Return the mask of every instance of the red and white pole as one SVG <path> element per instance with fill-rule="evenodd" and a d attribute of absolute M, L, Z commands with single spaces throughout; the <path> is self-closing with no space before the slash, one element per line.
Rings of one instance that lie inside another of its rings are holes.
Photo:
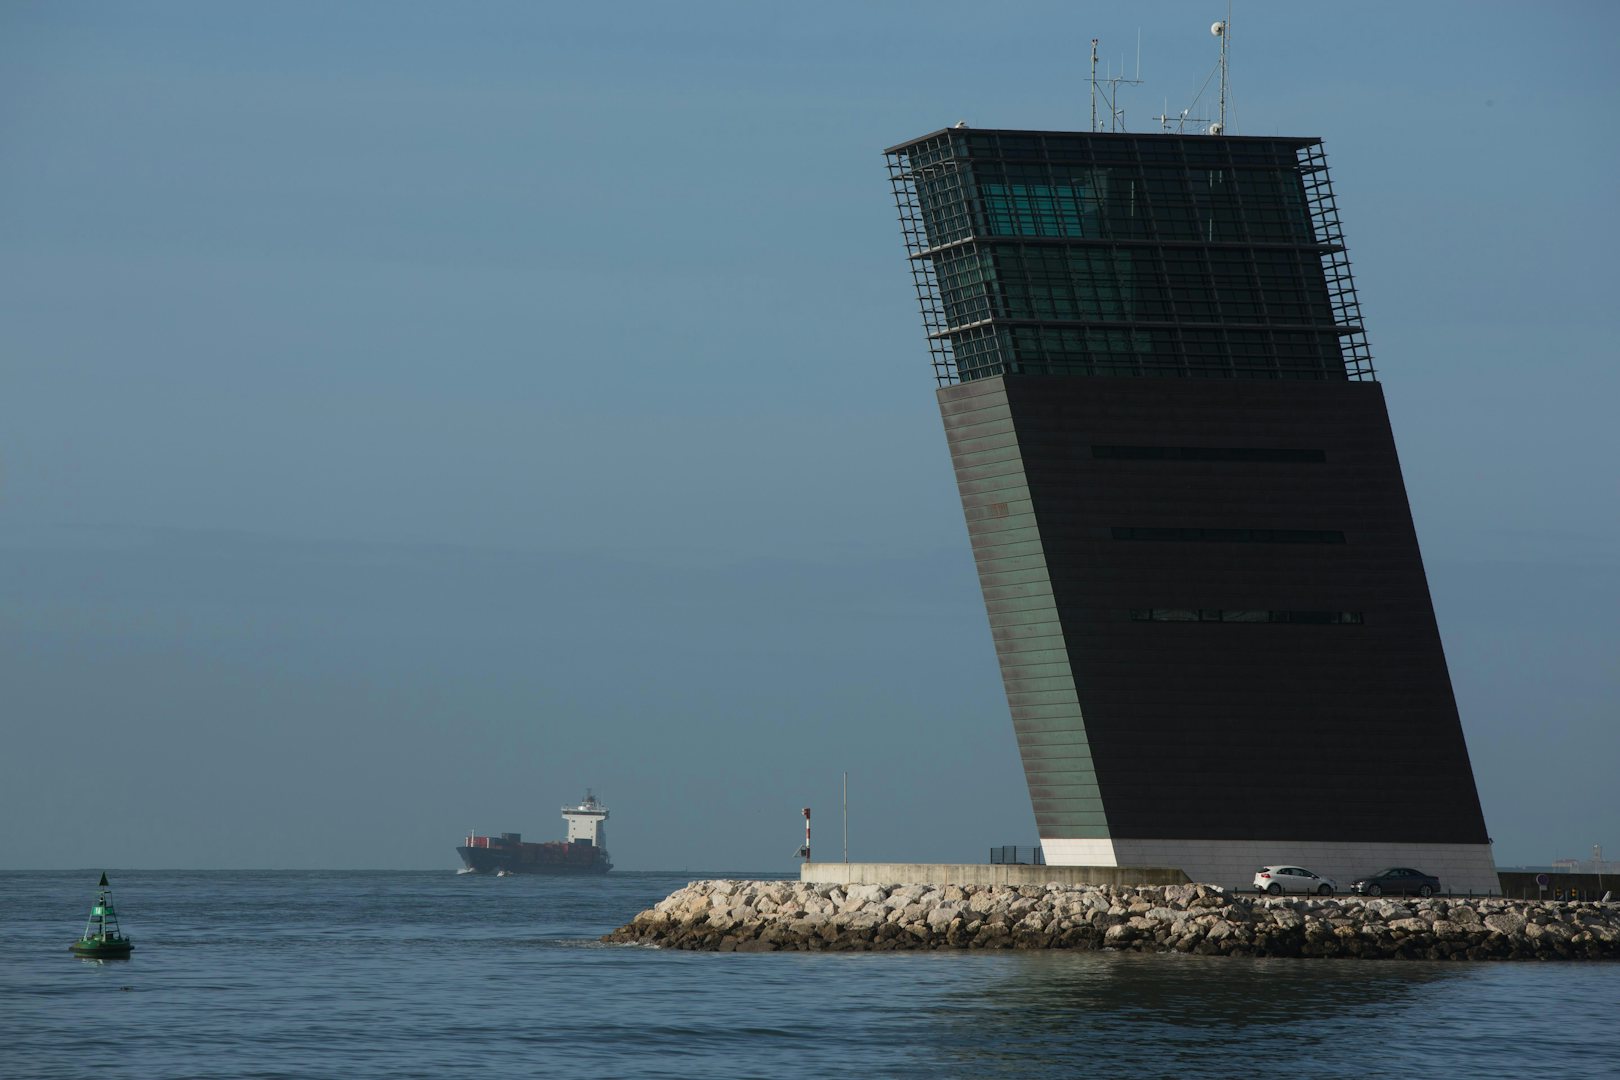
<path fill-rule="evenodd" d="M 808 862 L 811 858 L 811 808 L 806 807 L 801 810 L 805 821 L 805 842 L 802 851 L 803 858 Z"/>

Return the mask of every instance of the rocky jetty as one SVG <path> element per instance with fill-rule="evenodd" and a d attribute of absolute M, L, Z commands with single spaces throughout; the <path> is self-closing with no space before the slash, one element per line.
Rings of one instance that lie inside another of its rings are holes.
<path fill-rule="evenodd" d="M 714 951 L 875 951 L 959 948 L 1102 949 L 1246 956 L 1499 960 L 1514 959 L 1620 959 L 1620 904 L 1443 897 L 1416 899 L 1341 897 L 1290 898 L 1241 895 L 1210 885 L 1139 886 L 835 885 L 780 881 L 711 880 L 691 883 L 603 938 L 607 942 Z"/>

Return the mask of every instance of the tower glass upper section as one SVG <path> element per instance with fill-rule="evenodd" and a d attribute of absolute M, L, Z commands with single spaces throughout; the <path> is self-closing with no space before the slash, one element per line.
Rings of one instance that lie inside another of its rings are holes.
<path fill-rule="evenodd" d="M 994 131 L 953 128 L 887 150 L 890 173 L 937 373 L 942 384 L 1004 374 L 1035 374 L 1318 379 L 1373 377 L 1319 139 Z"/>

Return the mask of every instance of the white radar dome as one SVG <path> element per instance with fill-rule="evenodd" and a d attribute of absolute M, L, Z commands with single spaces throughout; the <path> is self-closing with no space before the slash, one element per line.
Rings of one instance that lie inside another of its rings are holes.
<path fill-rule="evenodd" d="M 1223 126 L 1220 122 L 1213 122 L 1208 129 L 1208 134 L 1213 136 L 1222 134 Z"/>
<path fill-rule="evenodd" d="M 1218 37 L 1224 33 L 1225 25 L 1224 21 L 1216 21 L 1211 25 L 1210 30 L 1211 34 Z"/>

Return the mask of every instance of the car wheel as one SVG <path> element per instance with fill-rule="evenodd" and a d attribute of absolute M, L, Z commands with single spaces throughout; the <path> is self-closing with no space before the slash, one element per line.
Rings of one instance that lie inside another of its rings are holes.
<path fill-rule="evenodd" d="M 1334 891 L 1331 886 L 1324 883 L 1317 890 L 1319 896 L 1332 896 Z"/>
<path fill-rule="evenodd" d="M 1378 896 L 1382 895 L 1382 890 L 1381 886 L 1375 884 L 1367 886 L 1365 892 L 1371 896 Z"/>
<path fill-rule="evenodd" d="M 1426 883 L 1419 888 L 1419 895 L 1422 897 L 1427 898 L 1433 895 L 1433 888 Z"/>
<path fill-rule="evenodd" d="M 1266 891 L 1273 896 L 1281 894 L 1282 890 L 1281 885 L 1275 882 L 1271 882 L 1266 888 Z"/>

